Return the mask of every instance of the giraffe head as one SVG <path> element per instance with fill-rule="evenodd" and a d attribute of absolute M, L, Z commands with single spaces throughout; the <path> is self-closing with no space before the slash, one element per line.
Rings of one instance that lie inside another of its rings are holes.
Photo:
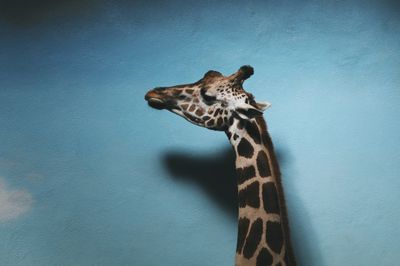
<path fill-rule="evenodd" d="M 206 73 L 203 78 L 194 83 L 167 87 L 159 87 L 149 91 L 145 97 L 151 107 L 158 109 L 166 109 L 179 115 L 194 124 L 214 130 L 226 130 L 234 117 L 241 119 L 250 119 L 263 114 L 263 111 L 269 107 L 269 103 L 256 102 L 252 94 L 245 91 L 242 86 L 243 82 L 253 74 L 253 68 L 250 66 L 242 66 L 237 72 L 229 76 L 224 76 L 219 72 L 210 70 Z"/>

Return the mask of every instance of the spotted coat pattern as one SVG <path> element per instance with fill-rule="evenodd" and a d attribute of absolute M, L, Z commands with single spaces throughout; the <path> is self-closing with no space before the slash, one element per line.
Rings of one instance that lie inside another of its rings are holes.
<path fill-rule="evenodd" d="M 238 178 L 238 199 L 239 205 L 238 240 L 236 254 L 236 265 L 295 265 L 294 258 L 291 249 L 288 233 L 286 212 L 283 197 L 279 170 L 268 135 L 263 118 L 259 117 L 246 121 L 235 119 L 231 127 L 228 128 L 231 143 L 234 148 L 236 155 L 236 167 Z M 244 123 L 244 126 L 238 126 L 239 123 Z"/>

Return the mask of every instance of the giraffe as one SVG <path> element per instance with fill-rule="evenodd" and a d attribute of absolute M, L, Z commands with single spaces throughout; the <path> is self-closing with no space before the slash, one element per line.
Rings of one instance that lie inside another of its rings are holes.
<path fill-rule="evenodd" d="M 288 222 L 278 163 L 274 153 L 273 145 L 262 113 L 271 105 L 266 102 L 256 102 L 254 96 L 243 89 L 243 82 L 255 72 L 251 66 L 242 66 L 236 73 L 225 77 L 219 72 L 210 70 L 198 81 L 194 83 L 167 87 L 159 87 L 151 90 L 145 95 L 145 99 L 151 107 L 158 109 L 166 109 L 184 118 L 193 124 L 210 129 L 225 132 L 234 150 L 236 157 L 235 161 L 237 177 L 238 199 L 238 232 L 235 262 L 236 266 L 253 265 L 292 265 L 296 264 L 290 241 Z"/>

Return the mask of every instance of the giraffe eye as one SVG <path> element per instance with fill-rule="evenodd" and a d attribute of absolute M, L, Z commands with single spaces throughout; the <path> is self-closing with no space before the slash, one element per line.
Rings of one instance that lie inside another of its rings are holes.
<path fill-rule="evenodd" d="M 206 102 L 206 103 L 210 103 L 216 100 L 216 97 L 214 96 L 207 95 L 206 92 L 205 88 L 202 88 L 200 91 L 200 93 L 202 97 Z"/>

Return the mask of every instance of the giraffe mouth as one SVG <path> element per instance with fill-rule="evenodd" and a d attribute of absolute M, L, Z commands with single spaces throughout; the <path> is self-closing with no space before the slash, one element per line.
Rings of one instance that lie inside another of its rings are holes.
<path fill-rule="evenodd" d="M 160 110 L 168 108 L 166 102 L 162 99 L 160 98 L 161 96 L 153 91 L 149 91 L 145 96 L 145 100 L 147 101 L 149 106 L 156 109 Z"/>
<path fill-rule="evenodd" d="M 146 101 L 148 101 L 148 105 L 151 106 L 151 107 L 159 110 L 166 109 L 166 105 L 161 99 L 155 98 L 151 98 Z"/>

